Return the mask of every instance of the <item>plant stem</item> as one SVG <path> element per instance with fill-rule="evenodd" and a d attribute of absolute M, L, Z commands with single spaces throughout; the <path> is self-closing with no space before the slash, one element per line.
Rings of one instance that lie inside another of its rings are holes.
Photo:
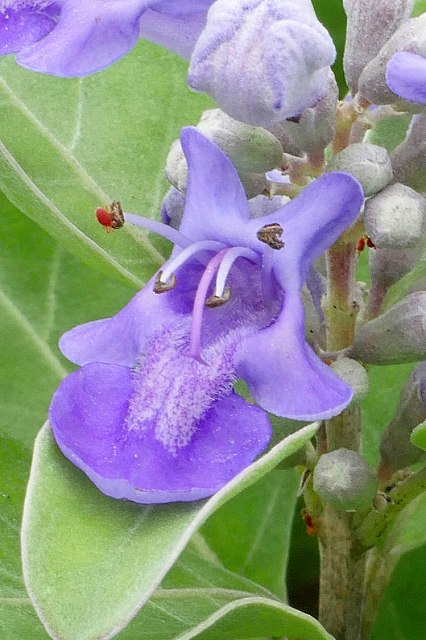
<path fill-rule="evenodd" d="M 331 505 L 326 505 L 320 519 L 319 532 L 321 569 L 320 574 L 320 591 L 319 618 L 324 627 L 338 640 L 360 640 L 362 619 L 366 554 L 359 544 L 353 528 L 353 514 L 335 509 Z M 328 282 L 327 302 L 324 309 L 327 322 L 327 347 L 330 351 L 344 349 L 352 344 L 355 330 L 355 322 L 358 309 L 354 300 L 356 256 L 356 248 L 353 242 L 343 243 L 341 241 L 329 250 L 327 258 Z M 360 446 L 360 434 L 361 428 L 359 407 L 351 406 L 338 416 L 327 421 L 326 426 L 328 451 L 343 447 L 358 451 Z"/>

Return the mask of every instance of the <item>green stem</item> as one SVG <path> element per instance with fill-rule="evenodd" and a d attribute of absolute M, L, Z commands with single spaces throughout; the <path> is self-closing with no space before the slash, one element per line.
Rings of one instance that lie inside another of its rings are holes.
<path fill-rule="evenodd" d="M 330 505 L 326 505 L 320 519 L 319 533 L 321 569 L 320 574 L 320 591 L 319 618 L 324 627 L 338 640 L 360 640 L 361 636 L 362 612 L 366 556 L 354 533 L 353 514 L 337 510 Z M 331 351 L 344 349 L 352 344 L 355 330 L 355 322 L 358 309 L 354 299 L 356 257 L 355 244 L 351 242 L 345 243 L 340 242 L 329 250 L 327 257 L 328 283 L 327 301 L 324 310 L 327 322 L 327 349 Z M 326 426 L 328 452 L 343 447 L 358 451 L 360 446 L 360 412 L 356 406 L 351 406 L 338 416 L 327 421 Z"/>

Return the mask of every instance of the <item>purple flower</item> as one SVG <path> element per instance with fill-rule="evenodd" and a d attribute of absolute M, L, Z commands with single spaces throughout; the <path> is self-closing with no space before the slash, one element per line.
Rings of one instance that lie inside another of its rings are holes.
<path fill-rule="evenodd" d="M 394 54 L 387 65 L 386 72 L 386 81 L 390 89 L 399 96 L 409 101 L 421 104 L 426 104 L 426 58 L 418 54 L 401 51 Z"/>
<path fill-rule="evenodd" d="M 188 58 L 198 36 L 204 25 L 207 12 L 213 0 L 118 0 L 92 0 L 85 2 L 81 0 L 0 0 L 0 54 L 17 53 L 17 63 L 32 70 L 65 77 L 83 76 L 103 69 L 130 51 L 140 36 L 163 45 Z"/>
<path fill-rule="evenodd" d="M 307 420 L 330 417 L 340 412 L 351 400 L 352 390 L 327 367 L 304 341 L 304 313 L 300 292 L 311 264 L 355 220 L 363 200 L 359 183 L 347 174 L 329 173 L 311 184 L 295 200 L 262 218 L 250 218 L 245 193 L 234 167 L 221 149 L 194 128 L 185 128 L 180 139 L 188 162 L 189 174 L 185 209 L 179 230 L 126 213 L 125 221 L 160 230 L 176 243 L 171 256 L 156 277 L 113 318 L 92 322 L 72 329 L 59 341 L 63 353 L 82 368 L 65 379 L 55 393 L 49 413 L 58 446 L 105 494 L 144 503 L 194 500 L 211 495 L 250 463 L 267 446 L 271 433 L 266 411 L 292 418 Z M 236 378 L 243 378 L 259 407 L 237 395 L 233 388 Z"/>
<path fill-rule="evenodd" d="M 310 0 L 217 0 L 209 12 L 206 25 L 197 42 L 192 56 L 188 79 L 189 86 L 197 91 L 203 91 L 214 97 L 221 109 L 233 118 L 254 125 L 268 127 L 285 119 L 302 114 L 309 107 L 313 107 L 327 93 L 330 69 L 335 57 L 335 49 L 329 34 L 317 19 Z"/>

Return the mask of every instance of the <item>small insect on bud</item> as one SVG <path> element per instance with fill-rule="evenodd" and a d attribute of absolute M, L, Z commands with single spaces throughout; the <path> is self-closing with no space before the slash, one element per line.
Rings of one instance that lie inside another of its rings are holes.
<path fill-rule="evenodd" d="M 318 519 L 310 514 L 308 510 L 304 508 L 301 512 L 301 516 L 306 526 L 306 532 L 308 536 L 315 536 L 318 532 Z"/>
<path fill-rule="evenodd" d="M 375 243 L 367 236 L 364 236 L 360 238 L 358 242 L 356 251 L 358 255 L 364 250 L 365 246 L 376 249 L 376 247 Z"/>
<path fill-rule="evenodd" d="M 95 213 L 98 221 L 101 225 L 105 227 L 107 232 L 109 232 L 121 228 L 124 224 L 124 217 L 121 205 L 119 201 L 113 201 L 109 207 L 108 205 L 104 208 L 97 208 Z"/>

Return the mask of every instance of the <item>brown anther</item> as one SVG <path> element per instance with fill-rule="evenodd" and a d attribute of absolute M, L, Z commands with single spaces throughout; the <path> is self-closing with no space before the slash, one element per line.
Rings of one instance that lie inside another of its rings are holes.
<path fill-rule="evenodd" d="M 210 308 L 215 308 L 221 306 L 229 301 L 231 294 L 229 287 L 226 287 L 222 296 L 211 295 L 205 302 L 205 305 Z"/>
<path fill-rule="evenodd" d="M 156 278 L 153 288 L 154 293 L 160 294 L 169 291 L 175 287 L 176 281 L 176 277 L 173 273 L 167 282 L 162 282 L 161 277 L 163 272 L 159 271 Z"/>
<path fill-rule="evenodd" d="M 279 250 L 283 248 L 285 244 L 280 238 L 283 233 L 283 228 L 277 223 L 273 223 L 263 226 L 257 233 L 257 239 L 266 244 L 275 250 Z"/>
<path fill-rule="evenodd" d="M 123 227 L 125 221 L 120 201 L 113 201 L 110 206 L 111 226 L 112 229 L 118 229 Z"/>

